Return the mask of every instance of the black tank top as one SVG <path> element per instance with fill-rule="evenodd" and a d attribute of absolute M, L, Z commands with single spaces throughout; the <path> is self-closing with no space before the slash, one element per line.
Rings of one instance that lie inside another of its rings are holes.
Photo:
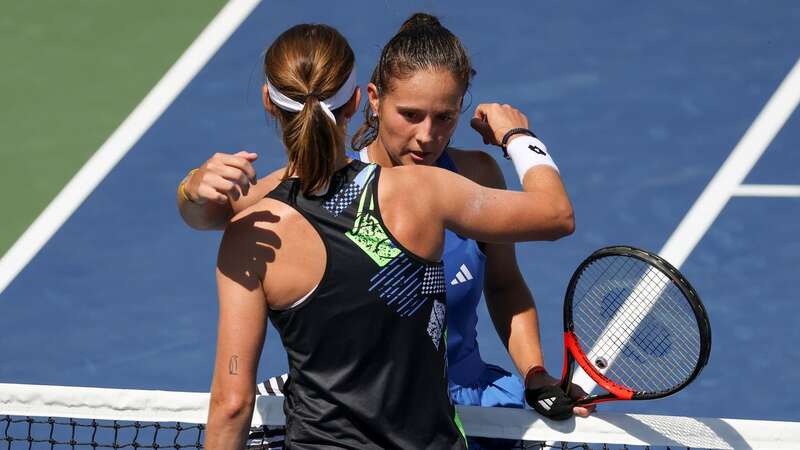
<path fill-rule="evenodd" d="M 443 265 L 420 259 L 402 247 L 389 233 L 382 220 L 377 200 L 377 188 L 381 167 L 354 161 L 334 174 L 327 194 L 318 197 L 303 195 L 300 180 L 292 178 L 284 181 L 267 196 L 290 205 L 312 224 L 321 237 L 327 254 L 327 265 L 319 286 L 305 301 L 288 310 L 271 310 L 269 316 L 280 335 L 288 356 L 289 380 L 285 387 L 286 449 L 466 449 L 463 431 L 449 396 L 446 369 L 446 316 Z"/>

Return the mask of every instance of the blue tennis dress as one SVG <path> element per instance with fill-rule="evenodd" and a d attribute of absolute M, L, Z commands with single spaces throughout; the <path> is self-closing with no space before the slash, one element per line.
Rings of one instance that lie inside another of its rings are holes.
<path fill-rule="evenodd" d="M 450 230 L 446 230 L 443 256 L 445 276 L 447 311 L 447 347 L 449 390 L 454 403 L 461 405 L 492 407 L 505 407 L 524 408 L 524 387 L 520 378 L 498 366 L 485 363 L 481 357 L 477 340 L 477 308 L 482 293 L 485 269 L 485 256 L 474 240 L 462 237 Z M 458 173 L 457 168 L 446 150 L 436 162 L 436 166 Z M 359 153 L 349 152 L 350 157 L 368 162 L 365 149 Z"/>

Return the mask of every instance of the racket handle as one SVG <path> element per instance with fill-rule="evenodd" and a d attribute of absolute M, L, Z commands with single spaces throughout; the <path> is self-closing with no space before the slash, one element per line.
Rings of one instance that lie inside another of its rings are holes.
<path fill-rule="evenodd" d="M 560 385 L 561 389 L 568 395 L 570 394 L 569 390 L 573 370 L 572 365 L 571 359 L 568 352 L 569 351 L 565 344 L 564 360 Z"/>

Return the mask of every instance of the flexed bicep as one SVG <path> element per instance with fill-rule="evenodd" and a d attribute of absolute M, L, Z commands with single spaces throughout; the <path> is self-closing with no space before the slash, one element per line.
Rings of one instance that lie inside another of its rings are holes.
<path fill-rule="evenodd" d="M 572 208 L 557 172 L 548 167 L 533 167 L 526 176 L 524 193 L 483 187 L 455 174 L 442 171 L 435 173 L 435 182 L 442 193 L 439 207 L 445 226 L 465 236 L 484 242 L 512 242 L 536 240 L 554 240 L 569 234 L 575 229 Z"/>

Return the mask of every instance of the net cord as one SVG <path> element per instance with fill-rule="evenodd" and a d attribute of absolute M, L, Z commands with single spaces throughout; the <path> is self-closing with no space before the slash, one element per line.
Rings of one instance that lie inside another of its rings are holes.
<path fill-rule="evenodd" d="M 559 422 L 544 419 L 533 411 L 505 408 L 487 408 L 459 406 L 458 411 L 467 432 L 470 436 L 543 441 L 572 441 L 635 445 L 700 447 L 705 448 L 756 448 L 797 449 L 800 432 L 800 422 L 789 422 L 628 414 L 599 412 L 588 418 L 577 418 Z M 206 423 L 209 394 L 150 390 L 137 390 L 13 384 L 0 384 L 0 417 L 7 415 L 83 419 L 166 422 Z M 282 425 L 284 421 L 282 397 L 258 396 L 252 425 Z"/>

